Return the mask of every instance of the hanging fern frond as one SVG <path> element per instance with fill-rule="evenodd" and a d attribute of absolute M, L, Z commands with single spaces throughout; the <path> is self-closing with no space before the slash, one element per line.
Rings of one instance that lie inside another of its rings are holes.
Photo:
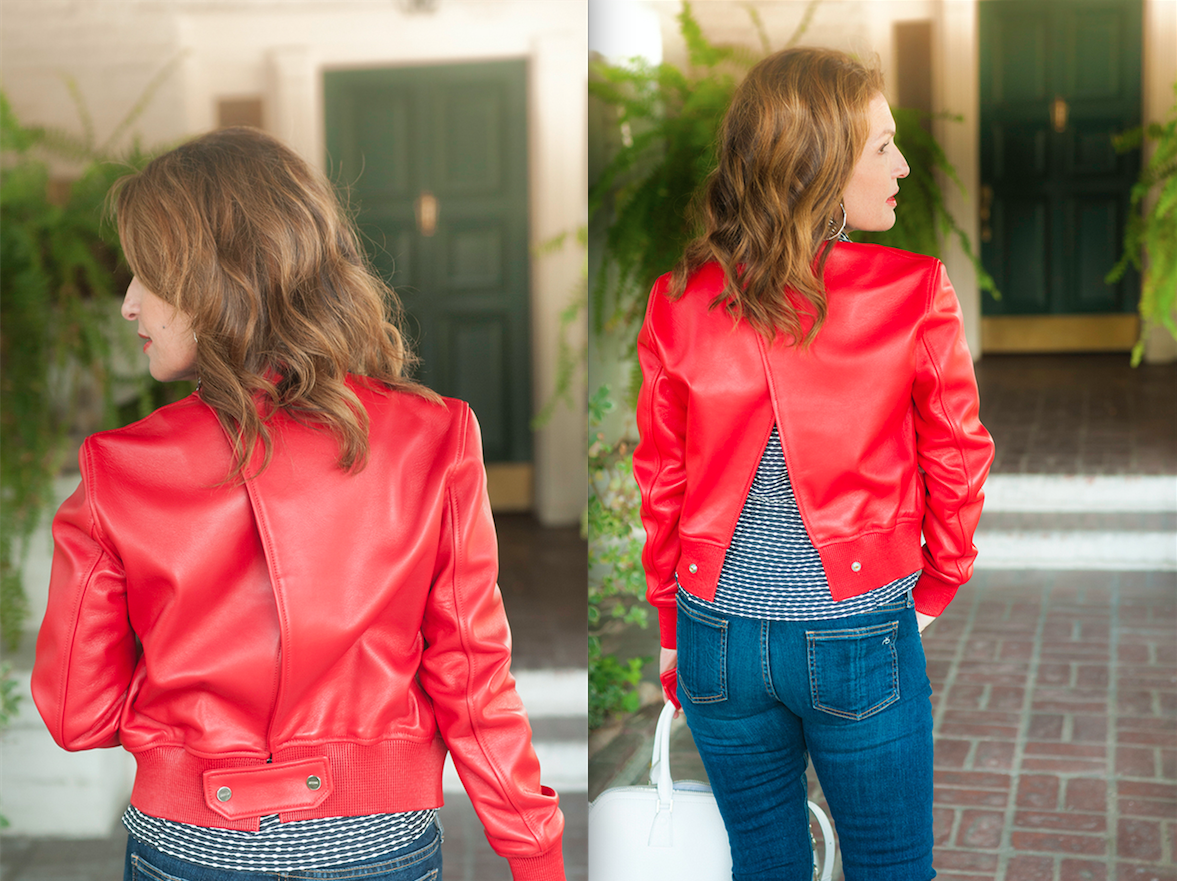
<path fill-rule="evenodd" d="M 1177 339 L 1177 173 L 1177 103 L 1167 121 L 1129 130 L 1113 139 L 1117 152 L 1140 149 L 1147 139 L 1157 141 L 1150 162 L 1142 168 L 1138 181 L 1132 188 L 1122 256 L 1105 278 L 1109 284 L 1119 281 L 1130 264 L 1143 273 L 1139 312 L 1141 319 L 1141 334 L 1131 353 L 1131 365 L 1138 366 L 1143 356 L 1145 340 L 1152 326 L 1161 326 Z M 1155 202 L 1147 212 L 1143 206 L 1154 188 L 1156 192 Z"/>

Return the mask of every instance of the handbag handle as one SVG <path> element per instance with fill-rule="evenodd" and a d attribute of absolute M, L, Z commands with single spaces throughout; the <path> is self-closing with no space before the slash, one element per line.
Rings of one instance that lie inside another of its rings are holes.
<path fill-rule="evenodd" d="M 673 801 L 673 782 L 670 770 L 670 737 L 675 708 L 672 703 L 666 702 L 660 714 L 655 731 L 650 776 L 650 782 L 657 787 L 659 804 L 669 806 Z"/>
<path fill-rule="evenodd" d="M 670 846 L 669 812 L 673 809 L 673 782 L 669 767 L 671 731 L 675 708 L 672 703 L 666 702 L 660 714 L 655 731 L 651 763 L 650 782 L 657 787 L 659 803 L 651 830 L 649 842 L 651 846 Z M 812 801 L 806 801 L 809 811 L 817 821 L 822 833 L 822 858 L 819 863 L 816 848 L 814 855 L 815 876 L 824 881 L 830 881 L 833 874 L 836 846 L 833 830 L 829 819 L 822 809 Z"/>

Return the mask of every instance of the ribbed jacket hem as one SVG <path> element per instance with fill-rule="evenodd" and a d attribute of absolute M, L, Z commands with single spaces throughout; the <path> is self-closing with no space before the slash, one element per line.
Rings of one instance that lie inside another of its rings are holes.
<path fill-rule="evenodd" d="M 920 548 L 920 521 L 906 518 L 891 528 L 862 534 L 843 541 L 831 542 L 817 547 L 833 600 L 837 602 L 856 597 L 910 574 L 924 566 Z M 690 594 L 708 602 L 714 600 L 717 584 L 727 551 L 726 547 L 711 542 L 683 536 L 681 540 L 682 553 L 676 572 L 679 584 Z M 661 645 L 666 648 L 676 648 L 676 606 L 658 605 Z M 929 584 L 934 580 L 925 572 L 915 588 L 916 606 L 922 613 L 928 605 Z M 956 587 L 937 582 L 934 614 L 939 614 L 951 599 Z"/>
<path fill-rule="evenodd" d="M 442 772 L 446 751 L 440 737 L 430 742 L 390 741 L 372 745 L 361 745 L 339 742 L 291 747 L 275 752 L 273 764 L 323 757 L 330 763 L 333 791 L 324 801 L 310 810 L 282 811 L 279 805 L 253 816 L 232 821 L 214 811 L 206 801 L 202 775 L 209 770 L 266 767 L 267 761 L 261 758 L 203 758 L 192 755 L 179 746 L 162 746 L 134 754 L 138 765 L 130 803 L 145 814 L 170 820 L 207 827 L 257 831 L 261 815 L 278 813 L 283 821 L 339 816 L 354 816 L 435 808 L 443 805 Z"/>
<path fill-rule="evenodd" d="M 512 874 L 513 881 L 566 881 L 562 851 L 562 846 L 559 842 L 556 846 L 536 857 L 509 857 L 508 861 Z"/>

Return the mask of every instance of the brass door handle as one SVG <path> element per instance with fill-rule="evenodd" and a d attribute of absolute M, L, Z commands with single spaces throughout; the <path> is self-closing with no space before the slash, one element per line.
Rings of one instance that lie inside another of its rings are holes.
<path fill-rule="evenodd" d="M 421 235 L 427 237 L 434 235 L 436 229 L 439 211 L 438 200 L 429 190 L 423 190 L 415 202 L 415 212 L 418 229 Z"/>
<path fill-rule="evenodd" d="M 1058 95 L 1054 100 L 1051 106 L 1051 117 L 1053 129 L 1057 133 L 1062 133 L 1066 130 L 1069 112 L 1069 106 L 1065 99 Z"/>

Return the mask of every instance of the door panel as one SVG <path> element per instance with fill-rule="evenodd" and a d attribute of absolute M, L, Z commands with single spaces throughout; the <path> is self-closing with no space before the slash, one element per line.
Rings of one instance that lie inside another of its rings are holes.
<path fill-rule="evenodd" d="M 997 70 L 993 85 L 995 91 L 994 100 L 1000 103 L 1016 104 L 1020 102 L 1044 100 L 1047 94 L 1047 45 L 1046 22 L 1039 18 L 1013 14 L 1007 17 L 997 36 L 1000 41 Z"/>
<path fill-rule="evenodd" d="M 1113 265 L 1118 257 L 1120 241 L 1115 236 L 1120 221 L 1120 199 L 1114 195 L 1074 200 L 1068 232 L 1079 245 L 1073 289 L 1075 293 L 1070 312 L 1097 312 L 1116 311 L 1115 289 L 1101 281 L 1109 266 Z"/>
<path fill-rule="evenodd" d="M 493 84 L 465 84 L 451 88 L 442 95 L 437 110 L 438 178 L 448 192 L 470 194 L 494 194 L 502 184 L 502 140 L 505 134 L 500 125 L 506 110 L 500 88 Z"/>
<path fill-rule="evenodd" d="M 419 68 L 327 72 L 324 83 L 329 155 L 336 182 L 349 189 L 374 266 L 403 299 L 406 326 L 421 360 L 418 377 L 440 393 L 469 401 L 481 424 L 486 460 L 523 462 L 531 459 L 526 91 L 526 66 L 522 60 Z"/>
<path fill-rule="evenodd" d="M 981 183 L 992 188 L 992 235 L 981 247 L 982 260 L 1004 295 L 1001 302 L 985 295 L 981 309 L 985 315 L 1129 312 L 1134 309 L 1140 281 L 1131 273 L 1113 287 L 1102 280 L 1115 262 L 1124 233 L 1130 192 L 1138 167 L 1135 154 L 1116 155 L 1111 136 L 1140 123 L 1140 0 L 988 0 L 979 4 L 981 39 Z"/>
<path fill-rule="evenodd" d="M 1046 265 L 1041 258 L 1046 253 L 1047 231 L 1047 205 L 1044 199 L 1026 199 L 1008 198 L 994 206 L 996 236 L 1004 238 L 1010 245 L 1002 254 L 1001 275 L 1009 282 L 1002 289 L 1003 295 L 1024 304 L 1033 311 L 1046 311 Z M 1008 272 L 1009 265 L 1020 267 L 1020 272 Z"/>

